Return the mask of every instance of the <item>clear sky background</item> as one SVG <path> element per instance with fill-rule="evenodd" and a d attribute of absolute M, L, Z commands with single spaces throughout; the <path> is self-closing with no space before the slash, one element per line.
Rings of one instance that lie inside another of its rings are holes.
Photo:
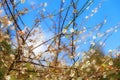
<path fill-rule="evenodd" d="M 99 23 L 104 20 L 105 16 L 106 17 L 107 23 L 103 26 L 102 30 L 104 31 L 111 27 L 118 25 L 120 22 L 120 0 L 104 0 L 101 7 L 95 15 L 89 19 L 85 25 L 88 26 L 93 26 Z M 20 6 L 19 7 L 20 9 L 24 7 L 28 7 L 28 5 L 32 4 L 36 3 L 34 4 L 39 4 L 45 2 L 47 3 L 47 7 L 43 8 L 47 11 L 53 12 L 57 12 L 59 8 L 60 0 L 26 0 L 26 2 Z M 106 47 L 105 45 L 104 49 L 106 53 L 109 49 L 113 49 L 117 48 L 120 44 L 120 30 L 119 30 L 115 33 L 113 33 L 113 35 L 109 37 L 109 38 L 106 42 Z M 36 9 L 26 15 L 22 17 L 26 24 L 30 27 L 32 27 L 33 23 L 33 18 L 34 20 L 36 15 L 37 16 L 36 13 L 37 15 L 37 12 L 40 8 L 37 11 Z M 78 20 L 80 20 L 80 21 L 84 19 L 86 15 L 87 17 L 93 9 L 98 6 L 98 4 L 102 1 L 98 0 L 94 0 L 93 4 L 89 9 L 84 12 Z M 65 0 L 65 5 L 69 4 L 69 0 Z M 77 5 L 80 6 L 81 6 L 82 3 L 84 3 L 84 0 L 81 0 L 81 4 Z M 42 28 L 44 26 L 44 27 L 47 26 L 43 24 L 43 26 L 41 23 Z"/>

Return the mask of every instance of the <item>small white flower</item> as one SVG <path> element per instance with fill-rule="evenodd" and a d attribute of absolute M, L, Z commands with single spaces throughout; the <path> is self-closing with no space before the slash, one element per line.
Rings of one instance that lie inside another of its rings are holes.
<path fill-rule="evenodd" d="M 44 13 L 46 11 L 44 7 L 42 10 Z"/>
<path fill-rule="evenodd" d="M 105 25 L 107 21 L 107 20 L 105 18 L 104 23 Z"/>
<path fill-rule="evenodd" d="M 116 53 L 115 57 L 116 55 L 116 57 L 120 56 L 120 53 Z"/>
<path fill-rule="evenodd" d="M 72 29 L 71 27 L 70 32 L 73 33 L 74 31 L 73 27 Z"/>
<path fill-rule="evenodd" d="M 73 59 L 75 57 L 71 55 L 70 58 Z"/>
<path fill-rule="evenodd" d="M 91 18 L 94 14 L 90 14 Z"/>
<path fill-rule="evenodd" d="M 75 74 L 75 71 L 73 70 L 71 70 L 70 75 L 72 78 Z"/>
<path fill-rule="evenodd" d="M 82 77 L 78 77 L 77 80 L 83 80 L 83 78 Z"/>
<path fill-rule="evenodd" d="M 95 8 L 94 11 L 94 13 L 98 12 L 98 8 Z"/>
<path fill-rule="evenodd" d="M 92 64 L 96 64 L 96 60 L 94 60 L 93 59 Z"/>
<path fill-rule="evenodd" d="M 114 30 L 112 29 L 114 28 L 109 28 L 111 29 L 106 30 L 106 33 L 108 33 Z"/>
<path fill-rule="evenodd" d="M 84 63 L 81 67 L 81 71 L 82 70 L 87 67 Z"/>
<path fill-rule="evenodd" d="M 11 25 L 10 30 L 15 30 L 15 28 L 16 27 L 12 26 Z"/>
<path fill-rule="evenodd" d="M 61 12 L 65 9 L 63 8 L 61 8 L 60 11 Z"/>
<path fill-rule="evenodd" d="M 15 59 L 15 56 L 13 54 L 10 54 L 10 57 L 13 59 L 11 60 Z"/>
<path fill-rule="evenodd" d="M 4 35 L 4 39 L 5 38 L 9 39 L 11 37 L 8 35 Z"/>
<path fill-rule="evenodd" d="M 83 32 L 84 31 L 79 31 L 79 34 L 82 34 Z"/>
<path fill-rule="evenodd" d="M 90 62 L 91 61 L 86 61 L 86 64 L 89 64 Z"/>
<path fill-rule="evenodd" d="M 79 66 L 79 62 L 76 62 L 75 65 L 75 67 L 78 67 Z"/>
<path fill-rule="evenodd" d="M 63 29 L 62 32 L 64 35 L 67 31 L 67 29 Z"/>
<path fill-rule="evenodd" d="M 79 12 L 75 9 L 74 8 L 73 13 L 76 13 Z"/>
<path fill-rule="evenodd" d="M 48 4 L 45 2 L 43 6 L 46 7 L 47 7 Z"/>
<path fill-rule="evenodd" d="M 33 75 L 29 75 L 31 79 L 33 76 Z"/>
<path fill-rule="evenodd" d="M 114 51 L 110 49 L 110 50 L 107 51 L 110 53 L 112 53 Z"/>
<path fill-rule="evenodd" d="M 63 4 L 65 1 L 66 0 L 62 0 Z"/>
<path fill-rule="evenodd" d="M 25 0 L 21 0 L 21 4 L 25 3 Z"/>
<path fill-rule="evenodd" d="M 83 27 L 83 32 L 87 31 L 86 30 L 86 27 Z"/>
<path fill-rule="evenodd" d="M 5 79 L 7 80 L 11 80 L 11 76 L 10 75 L 6 75 L 8 76 L 5 76 Z"/>
<path fill-rule="evenodd" d="M 103 45 L 103 42 L 99 42 L 100 45 Z"/>
<path fill-rule="evenodd" d="M 89 68 L 87 68 L 86 71 L 89 72 L 92 70 Z"/>
<path fill-rule="evenodd" d="M 1 10 L 0 8 L 0 14 L 4 13 L 3 12 L 2 8 Z"/>
<path fill-rule="evenodd" d="M 101 33 L 97 33 L 97 37 L 103 37 L 105 35 Z"/>
<path fill-rule="evenodd" d="M 86 44 L 86 42 L 83 43 Z"/>
<path fill-rule="evenodd" d="M 75 56 L 79 57 L 80 56 L 80 52 Z"/>
<path fill-rule="evenodd" d="M 85 16 L 85 19 L 88 19 L 89 17 L 90 16 Z"/>
<path fill-rule="evenodd" d="M 114 32 L 117 32 L 119 30 L 115 29 Z"/>
<path fill-rule="evenodd" d="M 93 36 L 93 39 L 96 39 L 96 36 Z"/>
<path fill-rule="evenodd" d="M 118 26 L 115 26 L 115 28 L 118 28 Z"/>
<path fill-rule="evenodd" d="M 90 49 L 90 53 L 95 53 L 95 50 L 94 49 Z"/>
<path fill-rule="evenodd" d="M 8 26 L 9 26 L 13 23 L 11 21 L 8 21 Z"/>
<path fill-rule="evenodd" d="M 109 63 L 110 66 L 113 65 L 113 61 L 111 60 Z"/>
<path fill-rule="evenodd" d="M 86 61 L 86 65 L 85 63 L 86 67 L 92 66 L 91 65 L 90 61 Z"/>
<path fill-rule="evenodd" d="M 109 33 L 110 31 L 111 30 L 106 30 L 106 33 Z"/>
<path fill-rule="evenodd" d="M 94 12 L 94 10 L 91 10 L 91 12 Z"/>
<path fill-rule="evenodd" d="M 90 8 L 89 5 L 86 9 L 88 10 Z"/>
<path fill-rule="evenodd" d="M 93 46 L 95 46 L 95 42 L 91 41 L 93 42 L 89 43 Z"/>
<path fill-rule="evenodd" d="M 107 77 L 106 72 L 103 72 L 103 78 L 106 78 Z"/>

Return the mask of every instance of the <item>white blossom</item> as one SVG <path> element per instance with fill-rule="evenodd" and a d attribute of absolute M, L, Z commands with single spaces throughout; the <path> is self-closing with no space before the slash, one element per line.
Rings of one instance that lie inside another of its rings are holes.
<path fill-rule="evenodd" d="M 95 46 L 95 42 L 91 41 L 93 42 L 89 43 L 93 46 Z"/>
<path fill-rule="evenodd" d="M 85 45 L 87 42 L 84 42 Z"/>
<path fill-rule="evenodd" d="M 114 28 L 109 28 L 111 29 L 106 30 L 106 33 L 108 33 L 112 31 L 113 29 Z"/>
<path fill-rule="evenodd" d="M 103 78 L 106 78 L 107 77 L 106 72 L 103 72 Z"/>
<path fill-rule="evenodd" d="M 15 59 L 15 55 L 11 54 L 10 53 L 10 57 L 12 58 L 13 61 Z"/>
<path fill-rule="evenodd" d="M 82 34 L 83 32 L 84 31 L 79 31 L 79 34 Z"/>
<path fill-rule="evenodd" d="M 117 32 L 119 30 L 115 29 L 114 32 Z"/>
<path fill-rule="evenodd" d="M 75 65 L 75 67 L 78 67 L 79 66 L 79 62 L 76 62 Z"/>
<path fill-rule="evenodd" d="M 63 8 L 61 8 L 60 11 L 61 12 L 65 9 Z"/>
<path fill-rule="evenodd" d="M 47 7 L 48 4 L 46 2 L 42 5 L 45 7 Z"/>
<path fill-rule="evenodd" d="M 108 52 L 111 53 L 114 51 L 110 49 L 109 48 Z"/>
<path fill-rule="evenodd" d="M 80 56 L 80 52 L 75 56 L 79 57 Z"/>
<path fill-rule="evenodd" d="M 10 75 L 6 75 L 8 76 L 5 76 L 5 79 L 7 80 L 11 80 L 11 76 Z"/>
<path fill-rule="evenodd" d="M 99 42 L 100 45 L 103 45 L 103 42 Z"/>
<path fill-rule="evenodd" d="M 83 32 L 87 31 L 86 30 L 86 27 L 83 27 Z"/>
<path fill-rule="evenodd" d="M 8 25 L 9 27 L 12 23 L 12 21 L 8 21 Z"/>
<path fill-rule="evenodd" d="M 90 16 L 85 16 L 85 19 L 88 19 L 89 17 Z"/>
<path fill-rule="evenodd" d="M 113 66 L 113 61 L 112 60 L 110 61 L 109 62 L 110 67 L 112 64 Z"/>
<path fill-rule="evenodd" d="M 16 27 L 12 26 L 11 25 L 10 30 L 15 30 L 15 28 Z"/>
<path fill-rule="evenodd" d="M 91 64 L 92 62 L 92 64 L 96 64 L 96 60 L 92 60 Z"/>
<path fill-rule="evenodd" d="M 93 39 L 96 39 L 96 36 L 93 36 Z"/>
<path fill-rule="evenodd" d="M 98 8 L 95 8 L 94 11 L 94 13 L 98 12 Z"/>
<path fill-rule="evenodd" d="M 76 13 L 79 12 L 75 9 L 74 8 L 73 13 Z"/>
<path fill-rule="evenodd" d="M 73 59 L 75 57 L 71 55 L 70 58 Z"/>
<path fill-rule="evenodd" d="M 97 37 L 103 37 L 105 35 L 102 33 L 97 33 Z"/>
<path fill-rule="evenodd" d="M 91 71 L 91 68 L 87 68 L 86 71 L 89 72 Z"/>
<path fill-rule="evenodd" d="M 88 10 L 90 8 L 89 5 L 86 9 Z"/>
<path fill-rule="evenodd" d="M 75 31 L 74 30 L 72 27 L 70 30 L 71 33 Z"/>
<path fill-rule="evenodd" d="M 90 53 L 95 53 L 95 50 L 94 49 L 90 49 Z"/>
<path fill-rule="evenodd" d="M 62 0 L 63 4 L 65 1 L 66 0 Z"/>
<path fill-rule="evenodd" d="M 86 64 L 86 67 L 92 66 L 91 65 L 90 61 L 86 61 L 85 66 Z"/>
<path fill-rule="evenodd" d="M 2 8 L 1 10 L 0 8 L 0 14 L 4 13 L 3 12 Z"/>
<path fill-rule="evenodd" d="M 82 77 L 78 77 L 77 80 L 83 80 L 83 78 Z"/>
<path fill-rule="evenodd" d="M 24 2 L 25 4 L 25 0 L 21 0 L 22 5 Z"/>
<path fill-rule="evenodd" d="M 46 10 L 47 9 L 43 8 L 42 11 L 45 12 Z"/>
<path fill-rule="evenodd" d="M 91 18 L 94 14 L 90 14 Z"/>
<path fill-rule="evenodd" d="M 71 70 L 70 76 L 73 77 L 75 75 L 75 71 L 73 70 Z"/>
<path fill-rule="evenodd" d="M 91 10 L 91 12 L 94 12 L 94 10 Z"/>
<path fill-rule="evenodd" d="M 119 28 L 117 27 L 119 26 L 115 26 L 115 29 Z"/>
<path fill-rule="evenodd" d="M 62 32 L 64 35 L 67 31 L 67 29 L 63 29 Z"/>
<path fill-rule="evenodd" d="M 105 18 L 104 23 L 105 25 L 107 21 L 107 20 Z"/>

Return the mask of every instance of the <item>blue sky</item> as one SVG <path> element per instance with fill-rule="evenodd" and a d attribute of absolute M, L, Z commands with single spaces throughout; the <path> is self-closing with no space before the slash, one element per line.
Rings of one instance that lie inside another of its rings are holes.
<path fill-rule="evenodd" d="M 120 10 L 120 4 L 119 6 L 120 0 L 105 0 L 102 2 L 102 6 L 101 7 L 95 15 L 86 22 L 85 26 L 93 26 L 101 22 L 106 16 L 107 23 L 103 26 L 102 30 L 104 31 L 111 27 L 116 26 L 120 21 L 120 16 L 119 18 Z M 25 0 L 27 1 L 18 8 L 28 7 L 28 5 L 29 5 L 34 2 L 36 3 L 34 4 L 44 3 L 45 1 L 48 5 L 49 6 L 45 7 L 46 11 L 53 12 L 57 12 L 59 8 L 60 0 Z M 114 49 L 118 47 L 120 44 L 119 40 L 120 41 L 119 33 L 120 35 L 120 30 L 117 31 L 119 32 L 113 33 L 113 35 L 109 37 L 109 38 L 106 42 L 106 47 L 105 45 L 104 49 L 106 53 L 109 49 Z M 36 15 L 38 16 L 37 14 L 37 10 L 41 9 L 43 8 L 40 8 L 36 10 L 34 10 L 26 15 L 22 17 L 26 24 L 30 27 L 32 27 L 33 23 L 33 18 L 34 20 Z M 81 17 L 78 18 L 78 21 L 82 21 L 85 17 L 86 16 L 90 14 L 91 10 L 95 9 L 94 8 L 98 6 L 98 4 L 102 1 L 98 0 L 94 0 L 94 1 L 91 7 L 82 14 Z M 69 0 L 64 0 L 66 1 L 65 4 L 65 5 L 69 4 Z M 81 1 L 81 4 L 78 5 L 80 8 L 83 2 L 84 4 L 84 2 L 85 1 Z M 41 26 L 47 27 L 49 27 L 43 24 L 45 23 L 41 23 Z M 50 21 L 45 21 L 48 22 Z"/>
<path fill-rule="evenodd" d="M 108 28 L 114 26 L 118 24 L 119 24 L 120 20 L 120 16 L 119 18 L 120 12 L 120 4 L 119 6 L 120 0 L 106 0 L 103 4 L 102 8 L 99 10 L 101 11 L 99 11 L 97 16 L 103 18 L 105 16 L 107 16 L 107 22 L 105 26 L 103 27 Z M 120 44 L 119 40 L 120 41 L 119 33 L 120 35 L 120 30 L 118 30 L 118 32 L 113 34 L 108 40 L 107 40 L 105 49 L 109 50 L 107 49 L 113 49 L 119 46 Z"/>

